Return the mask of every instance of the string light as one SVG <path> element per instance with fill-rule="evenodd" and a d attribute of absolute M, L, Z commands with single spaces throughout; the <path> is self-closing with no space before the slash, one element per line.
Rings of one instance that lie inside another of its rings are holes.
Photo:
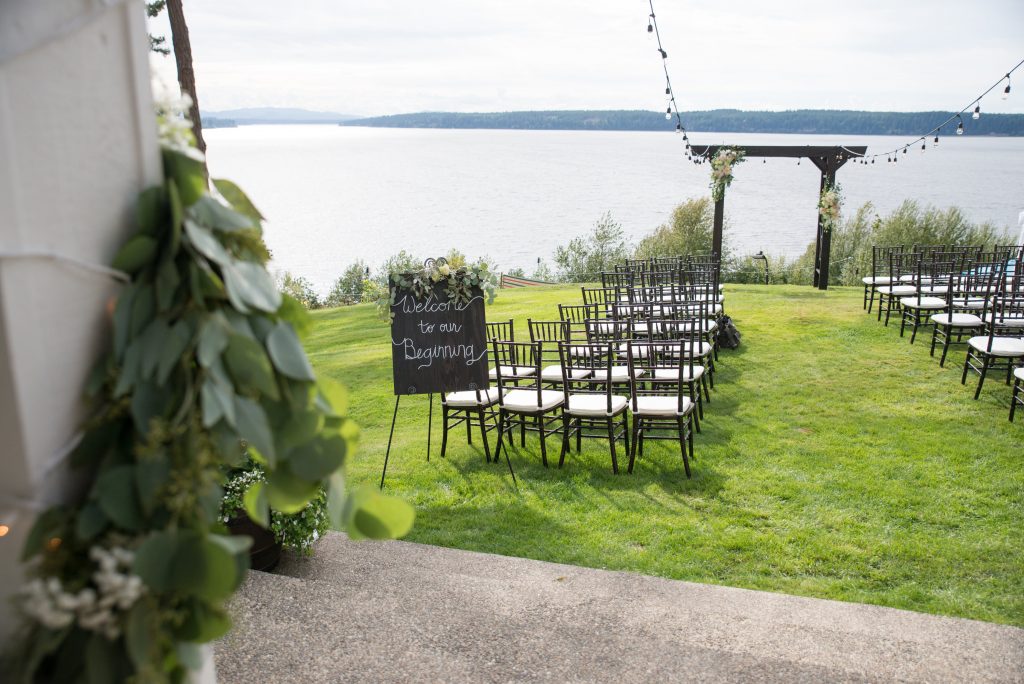
<path fill-rule="evenodd" d="M 649 17 L 649 23 L 648 21 L 647 32 L 651 34 L 654 30 L 654 28 L 652 22 L 654 18 L 654 14 L 652 13 Z"/>
<path fill-rule="evenodd" d="M 980 103 L 975 106 L 972 116 L 972 119 L 977 120 L 979 119 L 981 115 L 980 108 Z"/>
<path fill-rule="evenodd" d="M 958 121 L 956 132 L 957 136 L 963 135 L 964 131 L 964 126 L 963 121 L 959 113 L 956 117 Z"/>
<path fill-rule="evenodd" d="M 936 131 L 933 143 L 934 146 L 937 146 L 939 143 L 939 138 L 938 131 Z"/>
<path fill-rule="evenodd" d="M 671 82 L 667 61 L 668 56 L 662 43 L 653 4 L 653 0 L 649 0 L 650 11 L 647 32 L 653 34 L 657 42 L 657 49 L 662 59 L 662 63 L 665 79 L 665 95 L 668 99 L 665 116 L 666 120 L 676 119 L 676 125 L 675 130 L 682 133 L 682 138 L 688 158 L 695 164 L 702 164 L 703 160 L 690 154 L 691 147 L 685 126 L 680 115 Z"/>
<path fill-rule="evenodd" d="M 1007 73 L 1006 76 L 1007 83 L 1003 92 L 1002 99 L 1007 100 L 1011 91 L 1010 74 L 1011 73 Z"/>

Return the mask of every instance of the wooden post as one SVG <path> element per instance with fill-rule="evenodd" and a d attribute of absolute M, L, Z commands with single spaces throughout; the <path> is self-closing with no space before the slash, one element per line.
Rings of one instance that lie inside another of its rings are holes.
<path fill-rule="evenodd" d="M 724 221 L 724 187 L 722 193 L 722 198 L 716 201 L 714 206 L 713 237 L 712 252 L 720 261 L 722 256 L 723 231 Z"/>
<path fill-rule="evenodd" d="M 819 213 L 817 217 L 817 234 L 815 254 L 815 262 L 813 276 L 813 285 L 821 290 L 827 290 L 829 279 L 829 267 L 831 243 L 831 232 L 824 230 L 822 218 Z M 829 155 L 821 158 L 811 158 L 811 160 L 821 172 L 821 179 L 819 189 L 819 199 L 826 186 L 834 186 L 837 168 L 844 163 L 845 159 L 838 161 Z"/>

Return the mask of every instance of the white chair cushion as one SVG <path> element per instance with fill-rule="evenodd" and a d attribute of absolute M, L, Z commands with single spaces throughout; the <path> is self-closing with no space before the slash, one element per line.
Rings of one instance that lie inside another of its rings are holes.
<path fill-rule="evenodd" d="M 949 285 L 936 285 L 926 285 L 921 288 L 922 293 L 929 294 L 946 294 L 949 290 Z"/>
<path fill-rule="evenodd" d="M 678 410 L 678 401 L 676 396 L 639 396 L 636 400 L 636 405 L 633 409 L 634 415 L 647 416 L 674 416 L 685 415 L 692 410 L 693 405 L 688 397 L 682 397 L 682 412 Z"/>
<path fill-rule="evenodd" d="M 1014 370 L 1013 374 L 1015 378 L 1019 380 L 1024 381 L 1024 367 L 1022 367 Z"/>
<path fill-rule="evenodd" d="M 706 367 L 694 365 L 692 375 L 691 375 L 689 366 L 682 369 L 683 373 L 683 382 L 689 382 L 700 379 L 703 375 Z M 678 379 L 680 370 L 676 369 L 663 368 L 665 369 L 656 369 L 653 376 L 658 379 Z"/>
<path fill-rule="evenodd" d="M 622 412 L 626 407 L 628 402 L 625 396 L 611 395 L 611 413 L 607 411 L 608 404 L 606 396 L 601 394 L 570 394 L 568 406 L 565 412 L 575 416 L 613 416 Z"/>
<path fill-rule="evenodd" d="M 541 372 L 541 379 L 547 381 L 561 381 L 563 378 L 563 370 L 560 364 L 545 366 Z M 583 368 L 570 368 L 569 371 L 570 378 L 579 380 L 587 378 L 591 375 L 591 371 Z"/>
<path fill-rule="evenodd" d="M 995 316 L 995 313 L 990 313 L 986 319 L 987 322 L 992 323 L 994 319 L 996 326 L 1015 328 L 1024 328 L 1024 318 L 1010 317 L 1012 318 L 1000 317 Z"/>
<path fill-rule="evenodd" d="M 953 327 L 981 327 L 982 321 L 979 317 L 972 314 L 962 313 L 955 313 L 951 314 L 945 313 L 931 315 L 931 320 L 936 323 L 942 325 L 947 325 Z"/>
<path fill-rule="evenodd" d="M 1007 357 L 1024 357 L 1024 339 L 1009 337 L 1000 337 L 998 336 L 993 339 L 992 349 L 990 352 L 986 351 L 989 339 L 989 336 L 977 336 L 969 339 L 968 344 L 974 349 L 988 353 L 994 356 Z"/>
<path fill-rule="evenodd" d="M 540 395 L 541 406 L 537 407 L 538 399 L 536 390 L 526 390 L 514 389 L 506 392 L 501 399 L 501 404 L 504 408 L 515 411 L 528 412 L 548 411 L 561 405 L 564 401 L 564 396 L 561 391 L 551 390 L 541 390 Z"/>
<path fill-rule="evenodd" d="M 866 285 L 887 285 L 892 282 L 892 278 L 888 276 L 870 276 L 862 278 L 862 282 Z"/>
<path fill-rule="evenodd" d="M 613 383 L 629 381 L 630 377 L 629 366 L 616 365 L 611 367 L 611 378 Z M 643 369 L 636 369 L 635 373 L 637 377 L 642 377 L 647 372 Z M 606 377 L 604 371 L 600 371 L 595 376 L 596 379 L 602 380 Z"/>
<path fill-rule="evenodd" d="M 944 299 L 933 297 L 907 297 L 900 299 L 900 303 L 904 308 L 921 309 L 942 309 L 946 308 L 946 303 Z"/>
<path fill-rule="evenodd" d="M 915 286 L 910 285 L 896 285 L 892 286 L 885 286 L 877 288 L 877 291 L 885 295 L 902 296 L 914 295 L 917 291 Z"/>
<path fill-rule="evenodd" d="M 531 366 L 502 366 L 501 368 L 502 376 L 507 378 L 520 377 L 531 377 L 536 374 L 536 369 Z M 491 368 L 489 372 L 489 378 L 497 378 L 497 368 Z"/>
<path fill-rule="evenodd" d="M 499 393 L 498 388 L 491 388 L 480 392 L 480 402 L 477 401 L 477 392 L 472 390 L 449 393 L 445 395 L 445 403 L 450 407 L 474 407 L 478 406 L 483 407 L 489 406 L 498 401 Z"/>

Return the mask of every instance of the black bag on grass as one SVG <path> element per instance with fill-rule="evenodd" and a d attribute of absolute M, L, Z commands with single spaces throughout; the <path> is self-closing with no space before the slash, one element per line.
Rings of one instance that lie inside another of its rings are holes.
<path fill-rule="evenodd" d="M 717 341 L 720 348 L 731 349 L 736 349 L 740 344 L 741 336 L 730 317 L 724 316 L 720 324 L 717 337 Z"/>

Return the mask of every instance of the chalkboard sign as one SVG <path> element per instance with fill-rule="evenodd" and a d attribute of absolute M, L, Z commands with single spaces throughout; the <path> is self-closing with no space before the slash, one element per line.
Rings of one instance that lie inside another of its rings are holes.
<path fill-rule="evenodd" d="M 449 299 L 443 280 L 432 288 L 424 299 L 415 297 L 411 290 L 399 288 L 391 309 L 393 314 L 391 330 L 392 340 L 394 394 L 403 395 L 483 389 L 488 386 L 488 362 L 483 291 L 479 288 L 472 288 L 469 303 Z"/>

